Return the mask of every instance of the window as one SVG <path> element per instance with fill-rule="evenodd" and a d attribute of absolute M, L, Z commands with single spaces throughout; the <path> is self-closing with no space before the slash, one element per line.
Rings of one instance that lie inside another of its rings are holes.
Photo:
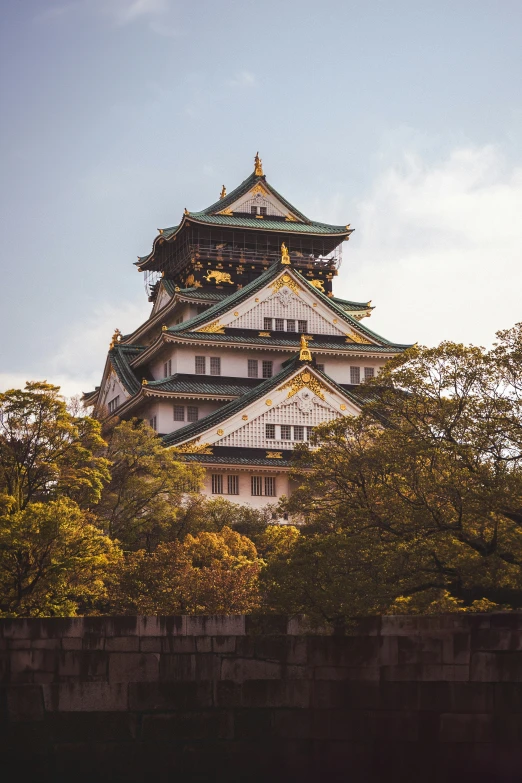
<path fill-rule="evenodd" d="M 199 411 L 197 406 L 187 406 L 187 418 L 188 422 L 194 422 L 198 421 L 199 415 Z"/>
<path fill-rule="evenodd" d="M 118 395 L 108 402 L 108 408 L 110 414 L 114 413 L 115 411 L 119 406 L 119 399 L 120 399 L 119 395 Z"/>
<path fill-rule="evenodd" d="M 227 478 L 227 489 L 229 495 L 239 495 L 239 477 L 236 475 L 229 475 Z"/>
<path fill-rule="evenodd" d="M 276 435 L 275 434 L 275 424 L 266 424 L 265 427 L 265 435 L 266 439 L 275 439 Z"/>
<path fill-rule="evenodd" d="M 294 440 L 297 441 L 303 441 L 304 439 L 304 426 L 294 426 Z"/>
<path fill-rule="evenodd" d="M 298 320 L 298 330 L 300 333 L 304 333 L 308 331 L 307 324 L 307 320 Z"/>
<path fill-rule="evenodd" d="M 284 331 L 284 319 L 279 318 L 275 318 L 275 331 Z"/>
<path fill-rule="evenodd" d="M 291 426 L 289 425 L 281 425 L 281 440 L 291 440 Z"/>
<path fill-rule="evenodd" d="M 316 364 L 316 366 L 319 371 L 324 372 L 325 365 L 323 364 L 319 364 L 320 363 Z"/>
<path fill-rule="evenodd" d="M 264 483 L 265 485 L 265 495 L 273 497 L 276 496 L 276 481 L 275 477 L 265 477 Z"/>
<path fill-rule="evenodd" d="M 172 361 L 170 358 L 168 361 L 164 363 L 164 378 L 168 377 L 172 375 Z"/>
<path fill-rule="evenodd" d="M 249 359 L 248 362 L 248 377 L 251 378 L 257 378 L 258 376 L 258 360 L 253 360 Z"/>
<path fill-rule="evenodd" d="M 196 356 L 195 359 L 195 373 L 198 374 L 206 374 L 206 358 L 203 356 Z"/>
<path fill-rule="evenodd" d="M 259 496 L 263 494 L 263 478 L 259 476 L 251 476 L 251 492 L 252 496 Z"/>
<path fill-rule="evenodd" d="M 184 406 L 176 405 L 174 405 L 173 411 L 173 415 L 174 421 L 179 421 L 183 422 L 185 419 L 185 411 Z"/>
<path fill-rule="evenodd" d="M 296 321 L 292 319 L 288 319 L 290 320 L 287 320 L 287 331 L 290 332 L 295 332 L 296 330 Z"/>
<path fill-rule="evenodd" d="M 212 494 L 223 494 L 223 474 L 212 474 Z"/>
<path fill-rule="evenodd" d="M 257 207 L 255 206 L 251 206 L 250 209 L 250 213 L 253 215 L 257 215 Z"/>
<path fill-rule="evenodd" d="M 309 441 L 310 441 L 312 437 L 312 433 L 313 429 L 312 427 L 306 427 L 306 440 Z"/>
<path fill-rule="evenodd" d="M 210 375 L 218 376 L 221 375 L 221 361 L 220 357 L 210 357 Z"/>
<path fill-rule="evenodd" d="M 375 374 L 375 370 L 374 367 L 365 367 L 364 370 L 364 378 L 367 379 L 373 378 Z"/>
<path fill-rule="evenodd" d="M 176 325 L 182 323 L 183 321 L 183 316 L 179 316 L 175 322 Z"/>
<path fill-rule="evenodd" d="M 360 382 L 360 367 L 355 367 L 351 366 L 350 369 L 350 383 L 353 384 L 359 384 Z"/>
<path fill-rule="evenodd" d="M 264 330 L 270 331 L 272 328 L 272 318 L 266 318 L 265 316 L 264 321 Z"/>
<path fill-rule="evenodd" d="M 268 378 L 272 377 L 273 373 L 273 362 L 271 361 L 263 361 L 262 364 L 262 377 L 264 378 Z"/>
<path fill-rule="evenodd" d="M 149 424 L 152 429 L 156 431 L 157 429 L 157 420 L 156 416 L 155 416 L 150 419 L 149 420 Z"/>
<path fill-rule="evenodd" d="M 259 214 L 266 216 L 267 214 L 267 207 L 260 207 L 259 210 Z"/>

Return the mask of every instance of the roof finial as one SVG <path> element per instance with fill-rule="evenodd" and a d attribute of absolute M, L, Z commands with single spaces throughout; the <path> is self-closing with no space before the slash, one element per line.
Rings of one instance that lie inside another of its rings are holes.
<path fill-rule="evenodd" d="M 308 343 L 305 335 L 301 335 L 300 342 L 300 353 L 299 357 L 300 361 L 312 361 L 312 357 L 310 349 L 308 347 Z"/>
<path fill-rule="evenodd" d="M 257 152 L 255 158 L 255 168 L 254 172 L 255 176 L 264 176 L 263 171 L 262 165 L 262 161 L 259 157 L 259 152 Z"/>
<path fill-rule="evenodd" d="M 220 195 L 220 199 L 223 199 L 226 195 L 226 188 L 224 184 L 222 187 L 222 189 Z"/>
<path fill-rule="evenodd" d="M 109 350 L 112 350 L 117 343 L 121 342 L 122 336 L 122 335 L 121 331 L 117 328 L 116 328 L 112 337 Z"/>
<path fill-rule="evenodd" d="M 290 265 L 290 259 L 288 250 L 284 242 L 283 242 L 281 246 L 281 264 L 284 265 Z"/>

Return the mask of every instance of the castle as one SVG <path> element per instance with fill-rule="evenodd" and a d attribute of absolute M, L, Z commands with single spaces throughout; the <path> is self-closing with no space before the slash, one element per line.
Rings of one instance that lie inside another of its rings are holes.
<path fill-rule="evenodd" d="M 333 296 L 333 285 L 342 257 L 342 246 L 352 232 L 350 225 L 330 225 L 308 219 L 268 183 L 257 154 L 253 173 L 228 195 L 224 186 L 218 201 L 198 213 L 185 210 L 178 225 L 159 230 L 150 254 L 137 260 L 138 270 L 143 273 L 152 310 L 149 318 L 130 335 L 115 330 L 99 388 L 83 397 L 97 417 L 144 418 L 163 439 L 166 448 L 174 448 L 186 460 L 200 463 L 205 469 L 204 493 L 261 508 L 293 492 L 289 476 L 293 446 L 308 440 L 315 425 L 360 412 L 365 390 L 359 384 L 377 374 L 381 366 L 391 357 L 409 347 L 386 340 L 361 323 L 373 312 L 370 302 L 353 302 Z"/>

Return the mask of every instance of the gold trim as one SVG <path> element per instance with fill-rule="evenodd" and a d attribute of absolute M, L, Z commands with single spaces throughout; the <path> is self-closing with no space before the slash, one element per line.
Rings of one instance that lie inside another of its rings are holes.
<path fill-rule="evenodd" d="M 226 272 L 222 272 L 217 269 L 215 270 L 208 270 L 208 274 L 203 277 L 208 282 L 215 279 L 216 285 L 223 283 L 228 283 L 233 285 L 233 282 L 231 278 L 230 273 Z"/>
<path fill-rule="evenodd" d="M 222 189 L 220 195 L 220 200 L 224 198 L 226 195 L 226 188 L 224 184 L 222 187 Z"/>
<path fill-rule="evenodd" d="M 300 353 L 299 357 L 300 361 L 312 361 L 312 355 L 310 350 L 308 347 L 307 338 L 303 335 L 301 335 L 300 342 Z"/>
<path fill-rule="evenodd" d="M 257 152 L 255 158 L 255 167 L 254 172 L 256 176 L 264 176 L 263 171 L 262 165 L 262 161 L 259 156 L 259 152 Z"/>
<path fill-rule="evenodd" d="M 348 343 L 353 342 L 358 344 L 371 345 L 372 343 L 365 339 L 357 333 L 352 330 L 347 336 L 346 342 Z"/>
<path fill-rule="evenodd" d="M 222 436 L 224 435 L 224 430 L 220 428 L 220 429 L 217 430 L 217 435 L 221 437 Z"/>
<path fill-rule="evenodd" d="M 263 337 L 271 337 L 271 333 L 269 332 L 259 332 L 258 336 Z"/>
<path fill-rule="evenodd" d="M 179 453 L 196 454 L 195 453 L 213 455 L 213 450 L 208 443 L 199 444 L 200 436 L 194 439 L 183 444 L 179 446 L 173 446 L 172 450 Z"/>
<path fill-rule="evenodd" d="M 265 402 L 265 403 L 267 406 L 271 406 L 272 405 L 272 401 L 271 399 L 267 399 Z"/>
<path fill-rule="evenodd" d="M 217 213 L 218 215 L 229 216 L 233 216 L 233 213 L 231 209 L 229 208 L 227 208 Z"/>
<path fill-rule="evenodd" d="M 289 222 L 299 222 L 296 217 L 295 217 L 290 213 L 289 213 L 285 216 L 285 220 Z"/>
<path fill-rule="evenodd" d="M 234 312 L 234 317 L 238 317 L 239 316 L 239 312 L 237 311 Z"/>
<path fill-rule="evenodd" d="M 317 289 L 324 293 L 325 293 L 324 284 L 325 283 L 321 280 L 315 279 L 309 281 L 312 286 Z"/>
<path fill-rule="evenodd" d="M 271 452 L 267 451 L 266 454 L 266 458 L 271 459 L 282 459 L 282 452 Z"/>
<path fill-rule="evenodd" d="M 301 389 L 305 387 L 309 388 L 313 393 L 321 399 L 325 401 L 324 392 L 329 391 L 328 387 L 326 386 L 306 369 L 298 375 L 277 389 L 279 391 L 289 389 L 287 396 L 287 398 L 291 398 L 293 396 Z"/>
<path fill-rule="evenodd" d="M 273 291 L 274 294 L 278 292 L 282 287 L 286 286 L 292 290 L 296 295 L 300 295 L 301 288 L 288 273 L 284 273 L 272 283 L 269 286 Z"/>
<path fill-rule="evenodd" d="M 248 419 L 248 414 L 247 416 L 246 414 L 242 416 L 242 420 L 245 421 L 249 420 Z"/>
<path fill-rule="evenodd" d="M 284 265 L 290 265 L 290 258 L 288 250 L 284 241 L 281 245 L 281 264 Z"/>
<path fill-rule="evenodd" d="M 202 327 L 195 331 L 199 332 L 210 333 L 224 334 L 224 328 L 221 324 L 219 320 L 213 322 Z"/>
<path fill-rule="evenodd" d="M 252 195 L 261 194 L 265 196 L 269 195 L 268 194 L 268 191 L 259 183 L 257 183 L 251 190 L 250 192 Z"/>

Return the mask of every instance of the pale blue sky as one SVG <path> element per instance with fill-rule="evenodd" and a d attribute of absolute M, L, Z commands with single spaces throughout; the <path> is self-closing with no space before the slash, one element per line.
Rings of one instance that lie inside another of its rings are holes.
<path fill-rule="evenodd" d="M 168 0 L 3 0 L 0 48 L 1 128 L 1 248 L 2 256 L 0 386 L 43 376 L 62 383 L 67 393 L 90 389 L 99 379 L 113 328 L 129 331 L 149 312 L 140 277 L 132 263 L 149 250 L 157 228 L 177 223 L 184 207 L 199 210 L 215 200 L 224 182 L 230 190 L 251 172 L 254 153 L 259 149 L 269 181 L 308 216 L 330 222 L 350 222 L 356 231 L 346 248 L 336 294 L 350 298 L 372 299 L 377 308 L 368 325 L 394 340 L 433 343 L 445 338 L 482 343 L 492 341 L 495 331 L 522 320 L 522 154 L 521 57 L 522 3 L 518 0 L 387 1 L 231 0 L 191 3 Z"/>

